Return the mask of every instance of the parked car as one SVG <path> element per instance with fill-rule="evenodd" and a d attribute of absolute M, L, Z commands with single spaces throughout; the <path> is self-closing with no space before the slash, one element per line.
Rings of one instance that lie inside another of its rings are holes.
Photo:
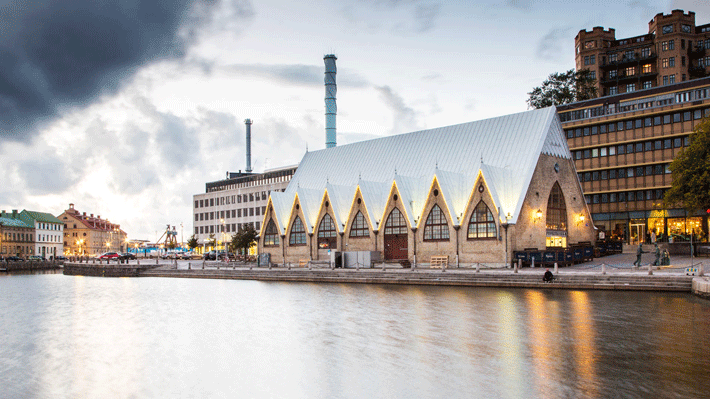
<path fill-rule="evenodd" d="M 217 256 L 215 251 L 210 251 L 204 254 L 204 259 L 207 260 L 216 260 L 216 256 Z"/>
<path fill-rule="evenodd" d="M 44 256 L 36 255 L 32 255 L 30 256 L 29 256 L 28 260 L 33 261 L 46 261 L 46 258 L 42 257 Z"/>
<path fill-rule="evenodd" d="M 23 261 L 23 259 L 17 256 L 8 256 L 6 259 L 6 261 Z"/>
<path fill-rule="evenodd" d="M 99 256 L 99 259 L 117 259 L 121 256 L 117 253 L 113 252 L 108 252 Z"/>
<path fill-rule="evenodd" d="M 59 255 L 54 257 L 54 260 L 59 261 L 66 261 L 68 260 L 65 256 Z"/>
<path fill-rule="evenodd" d="M 192 253 L 188 252 L 184 252 L 180 254 L 180 259 L 187 260 L 193 259 L 192 258 Z"/>
<path fill-rule="evenodd" d="M 124 253 L 119 254 L 119 259 L 124 260 L 134 260 L 136 259 L 136 255 L 132 253 L 128 252 Z"/>

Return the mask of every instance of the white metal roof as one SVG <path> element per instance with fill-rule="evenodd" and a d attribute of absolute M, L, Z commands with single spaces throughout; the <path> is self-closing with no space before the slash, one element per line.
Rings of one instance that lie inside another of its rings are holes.
<path fill-rule="evenodd" d="M 434 177 L 437 178 L 452 219 L 456 223 L 467 204 L 476 179 L 481 173 L 502 215 L 512 214 L 508 222 L 516 223 L 527 188 L 540 155 L 545 154 L 567 159 L 571 157 L 555 107 L 550 107 L 467 123 L 374 139 L 306 153 L 284 193 L 271 193 L 289 198 L 273 202 L 281 227 L 285 227 L 294 196 L 297 192 L 309 219 L 307 229 L 311 231 L 318 213 L 326 187 L 335 208 L 337 221 L 340 225 L 347 216 L 355 190 L 359 186 L 373 226 L 383 217 L 384 205 L 394 181 L 405 205 L 406 216 L 412 224 L 419 218 Z M 285 206 L 289 209 L 277 209 Z"/>

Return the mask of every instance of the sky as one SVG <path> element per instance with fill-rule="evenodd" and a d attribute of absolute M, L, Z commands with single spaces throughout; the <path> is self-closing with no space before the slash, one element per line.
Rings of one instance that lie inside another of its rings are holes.
<path fill-rule="evenodd" d="M 710 23 L 710 3 L 705 0 L 641 1 L 572 0 L 566 1 L 315 0 L 306 2 L 263 0 L 18 0 L 0 0 L 0 210 L 25 209 L 61 214 L 72 202 L 80 212 L 93 213 L 120 225 L 130 238 L 155 241 L 169 223 L 187 240 L 192 231 L 192 196 L 205 191 L 205 183 L 223 179 L 228 171 L 245 170 L 245 118 L 252 119 L 252 165 L 255 172 L 297 164 L 307 150 L 325 149 L 324 86 L 324 54 L 337 55 L 337 145 L 373 138 L 473 121 L 527 110 L 527 94 L 550 74 L 574 68 L 574 37 L 579 30 L 599 26 L 615 28 L 618 39 L 647 33 L 653 15 L 677 9 L 696 12 L 696 25 Z"/>

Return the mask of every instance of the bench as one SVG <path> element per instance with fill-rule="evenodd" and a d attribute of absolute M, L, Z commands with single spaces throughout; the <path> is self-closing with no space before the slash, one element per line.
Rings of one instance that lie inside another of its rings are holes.
<path fill-rule="evenodd" d="M 309 263 L 309 260 L 307 259 L 300 259 L 299 262 L 299 267 L 307 267 Z"/>
<path fill-rule="evenodd" d="M 430 265 L 430 267 L 435 268 L 448 268 L 448 256 L 431 256 Z"/>

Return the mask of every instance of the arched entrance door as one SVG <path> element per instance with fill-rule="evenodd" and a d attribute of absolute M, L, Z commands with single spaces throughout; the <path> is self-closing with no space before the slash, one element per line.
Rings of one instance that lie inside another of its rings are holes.
<path fill-rule="evenodd" d="M 385 224 L 384 237 L 384 254 L 385 260 L 399 260 L 408 259 L 408 231 L 405 219 L 400 211 L 396 208 L 394 208 L 388 217 Z"/>

